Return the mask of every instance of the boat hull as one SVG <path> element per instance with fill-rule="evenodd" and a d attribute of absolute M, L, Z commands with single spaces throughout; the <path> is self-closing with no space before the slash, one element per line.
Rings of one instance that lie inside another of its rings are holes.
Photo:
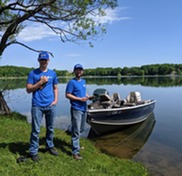
<path fill-rule="evenodd" d="M 148 103 L 133 106 L 127 107 L 102 109 L 98 109 L 92 110 L 93 109 L 88 110 L 87 117 L 87 121 L 91 126 L 96 133 L 98 134 L 102 134 L 112 132 L 130 125 L 136 124 L 142 122 L 148 118 L 153 111 L 155 106 L 155 100 L 151 100 L 147 102 Z"/>

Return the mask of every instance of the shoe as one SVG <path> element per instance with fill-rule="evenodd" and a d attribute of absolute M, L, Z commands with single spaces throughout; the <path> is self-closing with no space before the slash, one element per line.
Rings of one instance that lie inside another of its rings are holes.
<path fill-rule="evenodd" d="M 82 160 L 83 159 L 80 154 L 74 154 L 73 157 L 75 160 Z"/>
<path fill-rule="evenodd" d="M 21 157 L 17 158 L 16 162 L 17 160 L 17 164 L 18 163 L 27 161 L 27 158 L 24 156 L 19 156 Z"/>
<path fill-rule="evenodd" d="M 37 156 L 39 155 L 30 155 L 31 159 L 35 162 L 37 162 L 41 159 Z"/>
<path fill-rule="evenodd" d="M 50 152 L 49 153 L 55 156 L 58 156 L 59 155 L 57 151 L 53 148 L 48 149 L 46 150 Z"/>

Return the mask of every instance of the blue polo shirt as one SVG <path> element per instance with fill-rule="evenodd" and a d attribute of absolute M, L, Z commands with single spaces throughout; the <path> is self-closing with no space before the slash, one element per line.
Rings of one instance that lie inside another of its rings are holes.
<path fill-rule="evenodd" d="M 58 80 L 55 71 L 51 70 L 48 69 L 46 72 L 42 72 L 40 69 L 36 69 L 31 71 L 30 72 L 28 76 L 27 83 L 32 84 L 34 84 L 40 81 L 41 76 L 46 76 L 48 78 L 48 82 L 40 89 L 38 89 L 32 93 L 32 106 L 36 106 L 43 107 L 49 106 L 54 100 L 54 85 L 58 84 Z"/>
<path fill-rule="evenodd" d="M 75 96 L 78 97 L 86 97 L 86 81 L 83 79 L 78 80 L 75 78 L 74 78 L 70 80 L 67 85 L 66 89 L 66 93 L 70 93 Z M 71 106 L 73 109 L 82 111 L 86 111 L 87 107 L 87 103 L 86 102 L 76 101 L 70 100 Z"/>

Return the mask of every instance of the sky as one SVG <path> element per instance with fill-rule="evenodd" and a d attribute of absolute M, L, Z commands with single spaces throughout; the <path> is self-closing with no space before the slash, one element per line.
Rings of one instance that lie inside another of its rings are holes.
<path fill-rule="evenodd" d="M 50 57 L 49 69 L 66 70 L 72 70 L 75 64 L 80 63 L 85 68 L 110 67 L 116 68 L 117 67 L 139 67 L 143 65 L 168 63 L 181 64 L 182 52 L 182 0 L 118 0 L 119 6 L 113 11 L 109 12 L 105 20 L 107 23 L 107 33 L 97 40 L 92 41 L 94 48 L 89 47 L 88 43 L 82 44 L 84 43 L 77 44 L 68 42 L 64 43 L 61 42 L 58 36 L 53 35 L 50 31 L 40 26 L 29 26 L 18 36 L 21 41 L 34 48 L 49 51 L 53 53 L 54 57 Z M 8 65 L 30 67 L 38 67 L 39 65 L 37 61 L 38 54 L 20 46 L 16 45 L 12 45 L 6 49 L 0 60 L 0 65 Z"/>

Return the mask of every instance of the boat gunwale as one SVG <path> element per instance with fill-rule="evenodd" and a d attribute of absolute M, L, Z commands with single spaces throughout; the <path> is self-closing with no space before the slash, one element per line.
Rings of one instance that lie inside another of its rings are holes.
<path fill-rule="evenodd" d="M 143 104 L 141 104 L 130 106 L 116 108 L 110 108 L 106 109 L 102 108 L 103 109 L 88 109 L 87 111 L 88 115 L 89 113 L 100 112 L 108 112 L 112 111 L 127 110 L 134 109 L 150 105 L 156 103 L 156 100 L 145 100 L 150 102 L 148 102 Z"/>

